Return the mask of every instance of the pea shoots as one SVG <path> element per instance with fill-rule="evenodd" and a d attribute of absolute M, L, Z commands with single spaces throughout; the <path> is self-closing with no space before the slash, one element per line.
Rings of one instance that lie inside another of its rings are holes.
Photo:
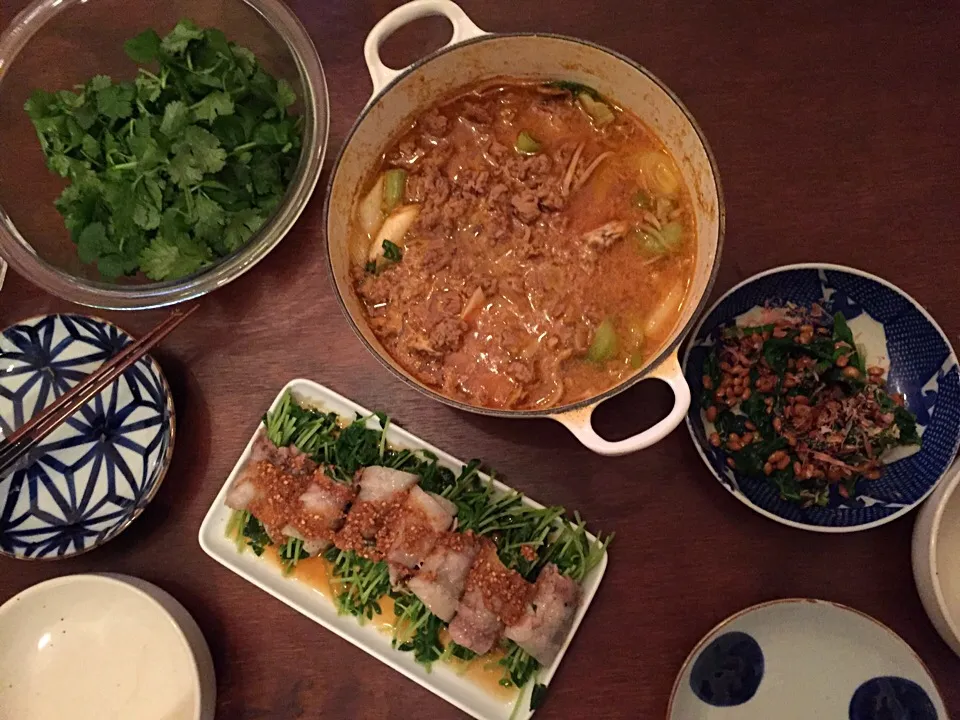
<path fill-rule="evenodd" d="M 346 424 L 335 414 L 300 405 L 287 393 L 264 419 L 267 437 L 277 447 L 293 446 L 324 467 L 324 472 L 336 482 L 350 483 L 358 469 L 379 465 L 419 475 L 419 488 L 453 502 L 457 509 L 457 531 L 492 539 L 501 562 L 532 583 L 548 563 L 556 565 L 557 571 L 578 583 L 600 562 L 613 535 L 591 540 L 579 515 L 569 522 L 562 507 L 533 508 L 516 492 L 502 493 L 480 475 L 480 461 L 474 459 L 455 473 L 428 451 L 393 448 L 385 441 L 390 419 L 380 412 L 371 417 L 359 417 Z M 337 610 L 365 622 L 384 612 L 384 598 L 392 599 L 396 620 L 393 624 L 393 647 L 413 653 L 416 661 L 428 667 L 435 662 L 470 662 L 476 655 L 446 638 L 447 623 L 432 614 L 420 599 L 405 589 L 392 587 L 387 562 L 370 560 L 351 550 L 342 550 L 332 545 L 324 553 Z M 259 522 L 246 511 L 235 511 L 226 530 L 241 551 L 249 547 L 259 556 L 272 546 L 286 572 L 292 572 L 305 557 L 302 540 L 290 540 L 276 546 Z M 499 662 L 503 686 L 524 688 L 540 670 L 539 662 L 509 639 L 500 640 Z M 538 685 L 530 700 L 541 703 L 545 686 Z"/>

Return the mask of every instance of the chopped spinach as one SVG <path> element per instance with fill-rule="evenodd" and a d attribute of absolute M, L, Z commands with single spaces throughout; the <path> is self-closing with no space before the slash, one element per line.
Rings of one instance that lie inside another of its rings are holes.
<path fill-rule="evenodd" d="M 701 408 L 706 409 L 714 403 L 714 394 L 715 390 L 720 384 L 721 375 L 719 365 L 719 360 L 715 352 L 709 352 L 704 363 L 703 375 L 709 378 L 712 387 L 703 387 L 700 398 Z"/>
<path fill-rule="evenodd" d="M 733 326 L 721 330 L 719 343 L 704 362 L 704 374 L 709 376 L 715 391 L 704 390 L 700 404 L 714 416 L 717 436 L 710 439 L 715 446 L 723 448 L 736 471 L 749 476 L 766 476 L 783 498 L 808 506 L 827 506 L 833 486 L 842 498 L 854 498 L 860 481 L 880 477 L 880 455 L 894 446 L 920 443 L 915 417 L 888 394 L 880 377 L 867 375 L 865 352 L 856 345 L 853 333 L 842 313 L 829 318 L 792 306 L 783 309 L 785 321 L 744 328 Z"/>

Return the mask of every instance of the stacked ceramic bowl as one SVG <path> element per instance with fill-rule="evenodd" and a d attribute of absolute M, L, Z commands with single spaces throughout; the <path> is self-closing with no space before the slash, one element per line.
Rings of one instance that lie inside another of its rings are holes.
<path fill-rule="evenodd" d="M 923 605 L 943 640 L 960 656 L 960 460 L 952 467 L 920 512 L 914 529 L 913 546 L 913 566 L 916 583 Z"/>
<path fill-rule="evenodd" d="M 9 600 L 0 609 L 0 717 L 21 720 L 102 720 L 106 718 L 184 720 L 213 720 L 216 688 L 213 664 L 203 636 L 188 612 L 165 591 L 139 579 L 116 575 L 73 575 L 57 578 L 32 587 Z"/>

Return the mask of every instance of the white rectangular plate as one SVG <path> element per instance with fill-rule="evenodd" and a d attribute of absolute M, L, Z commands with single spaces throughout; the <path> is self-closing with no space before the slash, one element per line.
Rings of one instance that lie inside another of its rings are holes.
<path fill-rule="evenodd" d="M 414 661 L 413 654 L 392 649 L 390 636 L 371 623 L 362 625 L 352 616 L 338 615 L 335 605 L 308 585 L 283 575 L 279 567 L 248 552 L 238 553 L 235 543 L 225 535 L 231 512 L 224 502 L 229 487 L 249 457 L 255 434 L 214 501 L 200 528 L 199 542 L 205 552 L 224 566 L 298 611 L 479 720 L 510 720 L 514 703 L 496 698 L 468 678 L 458 676 L 454 669 L 436 662 L 430 672 Z M 300 401 L 347 418 L 372 416 L 372 412 L 310 380 L 296 379 L 287 384 L 271 405 L 272 411 L 288 389 Z M 572 627 L 555 662 L 540 672 L 536 682 L 549 684 L 592 600 L 606 569 L 607 557 L 605 552 L 602 559 L 583 581 L 581 602 Z M 464 463 L 391 423 L 387 431 L 387 440 L 393 447 L 427 450 L 435 454 L 441 465 L 459 473 Z M 534 715 L 529 706 L 530 681 L 525 689 L 521 707 L 514 718 L 524 720 Z M 512 489 L 493 479 L 493 486 L 502 493 Z M 539 508 L 539 504 L 524 497 L 526 505 Z M 369 421 L 373 427 L 380 427 L 375 417 Z M 481 475 L 483 481 L 492 482 L 488 476 Z"/>

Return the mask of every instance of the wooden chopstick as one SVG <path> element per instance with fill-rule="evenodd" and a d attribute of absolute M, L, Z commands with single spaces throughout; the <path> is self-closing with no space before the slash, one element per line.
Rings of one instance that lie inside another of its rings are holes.
<path fill-rule="evenodd" d="M 86 377 L 42 412 L 11 435 L 7 440 L 14 443 L 21 432 L 29 431 L 33 434 L 44 433 L 44 429 L 53 422 L 53 428 L 60 424 L 56 419 L 57 414 L 66 411 L 65 406 L 72 403 L 75 412 L 129 367 L 195 310 L 197 305 L 187 311 L 175 310 L 163 321 L 136 342 L 129 343 L 118 353 L 92 373 Z M 4 448 L 0 443 L 0 458 Z M 86 394 L 86 399 L 78 399 Z"/>
<path fill-rule="evenodd" d="M 167 318 L 138 340 L 129 344 L 107 362 L 102 365 L 37 415 L 16 430 L 7 438 L 0 441 L 0 478 L 6 476 L 12 468 L 24 459 L 29 451 L 129 368 L 194 312 L 200 305 L 195 305 L 187 309 L 177 308 L 170 313 Z"/>

